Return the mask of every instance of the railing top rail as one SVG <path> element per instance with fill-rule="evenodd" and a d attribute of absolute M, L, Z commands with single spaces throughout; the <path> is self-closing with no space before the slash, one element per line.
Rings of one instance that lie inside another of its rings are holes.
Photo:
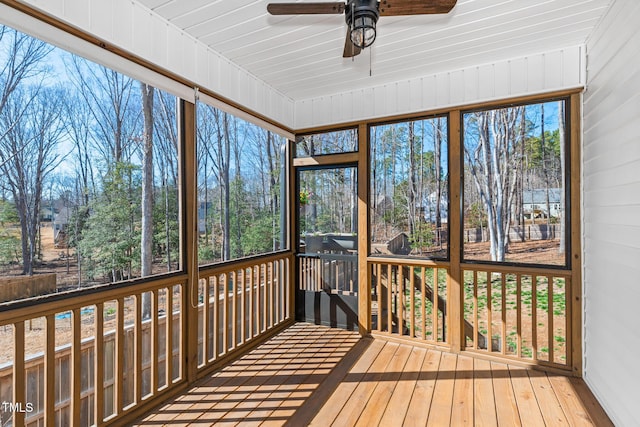
<path fill-rule="evenodd" d="M 185 285 L 187 281 L 187 275 L 183 274 L 162 276 L 146 279 L 138 283 L 134 282 L 123 282 L 110 285 L 103 285 L 79 291 L 73 291 L 63 294 L 55 294 L 23 301 L 18 304 L 5 306 L 0 309 L 0 326 L 6 325 L 35 318 L 72 310 L 132 295 L 140 294 L 170 286 L 179 285 Z"/>
<path fill-rule="evenodd" d="M 293 251 L 287 250 L 264 255 L 262 255 L 224 262 L 202 266 L 199 267 L 199 273 L 201 278 L 213 275 L 226 273 L 253 266 L 277 260 L 285 259 L 293 256 Z"/>
<path fill-rule="evenodd" d="M 339 260 L 352 261 L 357 260 L 358 256 L 357 254 L 343 254 L 321 253 L 300 253 L 296 255 L 300 258 L 325 259 L 323 260 Z"/>
<path fill-rule="evenodd" d="M 450 268 L 450 262 L 448 261 L 433 260 L 431 259 L 390 257 L 376 256 L 369 256 L 366 261 L 370 264 L 394 264 L 399 265 L 418 266 L 422 266 L 444 268 Z"/>
<path fill-rule="evenodd" d="M 465 263 L 461 263 L 460 266 L 461 270 L 499 273 L 512 274 L 521 274 L 541 276 L 550 276 L 567 278 L 571 277 L 572 273 L 570 270 L 559 268 L 551 268 L 547 266 L 531 266 L 488 264 Z"/>

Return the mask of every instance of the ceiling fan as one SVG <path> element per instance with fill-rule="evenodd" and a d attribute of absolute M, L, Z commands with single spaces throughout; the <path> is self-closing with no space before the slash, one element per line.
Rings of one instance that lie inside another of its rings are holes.
<path fill-rule="evenodd" d="M 380 16 L 418 15 L 427 14 L 439 14 L 448 13 L 455 5 L 457 0 L 347 0 L 347 2 L 281 3 L 270 3 L 267 7 L 268 12 L 273 15 L 312 14 L 345 14 L 345 20 L 348 25 L 343 57 L 347 58 L 356 56 L 365 48 L 370 46 L 376 39 L 376 24 Z"/>

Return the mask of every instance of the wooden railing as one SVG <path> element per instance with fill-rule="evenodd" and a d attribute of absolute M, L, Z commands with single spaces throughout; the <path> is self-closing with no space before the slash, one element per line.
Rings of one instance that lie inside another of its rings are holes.
<path fill-rule="evenodd" d="M 330 293 L 346 295 L 356 295 L 358 290 L 357 255 L 353 254 L 333 254 L 316 253 L 312 254 L 298 254 L 299 267 L 298 270 L 299 274 L 298 289 L 310 291 L 324 291 Z"/>
<path fill-rule="evenodd" d="M 183 379 L 181 338 L 184 318 L 182 314 L 183 295 L 186 285 L 186 276 L 181 275 L 128 286 L 117 286 L 93 293 L 85 293 L 65 299 L 54 300 L 0 312 L 1 355 L 3 364 L 0 370 L 0 396 L 15 406 L 2 408 L 2 425 L 25 426 L 50 424 L 82 426 L 116 423 L 138 405 L 158 398 L 178 385 Z M 173 313 L 173 322 L 166 322 L 166 313 Z"/>
<path fill-rule="evenodd" d="M 477 335 L 488 338 L 482 342 L 472 337 L 466 337 L 466 349 L 504 357 L 531 361 L 541 365 L 546 365 L 563 369 L 571 368 L 571 297 L 571 271 L 554 269 L 523 268 L 493 265 L 489 266 L 462 264 L 464 311 L 464 320 L 479 330 Z"/>
<path fill-rule="evenodd" d="M 447 267 L 428 263 L 417 265 L 416 261 L 396 259 L 392 260 L 374 260 L 369 262 L 371 276 L 372 328 L 376 332 L 419 339 L 432 344 L 443 344 L 447 342 L 447 305 L 449 281 Z"/>
<path fill-rule="evenodd" d="M 291 253 L 284 253 L 208 268 L 201 268 L 198 290 L 198 362 L 201 369 L 216 363 L 221 358 L 242 347 L 286 321 L 291 319 L 292 306 L 290 282 Z"/>
<path fill-rule="evenodd" d="M 202 268 L 198 285 L 191 293 L 188 288 L 188 276 L 183 274 L 149 279 L 147 282 L 113 286 L 98 290 L 73 294 L 66 298 L 45 299 L 40 303 L 7 309 L 0 313 L 0 399 L 8 404 L 0 407 L 0 426 L 71 425 L 75 426 L 118 425 L 131 421 L 144 408 L 158 403 L 184 386 L 187 381 L 185 360 L 190 347 L 187 331 L 198 329 L 198 365 L 202 373 L 218 361 L 257 341 L 292 319 L 291 251 Z M 190 322 L 187 313 L 192 300 L 194 313 Z M 172 321 L 167 322 L 168 312 Z"/>
<path fill-rule="evenodd" d="M 95 375 L 90 375 L 95 369 L 95 336 L 81 339 L 80 360 L 81 381 L 80 386 L 80 426 L 88 426 L 94 424 L 95 415 Z M 71 343 L 55 347 L 55 413 L 56 425 L 69 425 L 72 419 L 71 390 L 69 386 L 68 375 L 72 362 L 73 349 Z M 153 322 L 149 319 L 142 322 L 142 366 L 143 396 L 149 396 L 152 374 L 151 344 Z M 157 369 L 158 386 L 162 388 L 166 385 L 167 316 L 162 314 L 158 318 L 157 327 L 158 352 L 155 365 Z M 26 384 L 44 384 L 45 360 L 43 352 L 26 357 L 25 364 Z M 26 413 L 25 420 L 26 425 L 37 425 L 44 421 L 44 392 L 39 388 L 26 391 L 30 397 L 26 400 L 33 405 L 33 410 Z M 13 363 L 6 363 L 0 367 L 0 395 L 4 402 L 12 402 L 11 390 L 13 383 Z M 115 329 L 104 332 L 104 354 L 102 360 L 115 360 Z M 131 363 L 132 352 L 126 352 L 123 379 L 125 383 L 135 379 L 135 363 Z M 64 320 L 56 325 L 56 332 L 61 335 L 72 330 L 71 311 L 57 315 Z M 179 375 L 178 368 L 180 353 L 179 341 L 173 339 L 171 363 L 173 367 L 173 379 L 178 379 Z M 105 395 L 109 409 L 113 407 L 112 392 L 114 385 L 114 377 L 111 371 L 103 380 L 103 388 L 110 391 Z M 125 347 L 129 349 L 135 348 L 135 325 L 125 326 Z M 89 325 L 95 322 L 94 312 L 95 306 L 82 309 L 89 315 L 84 315 L 81 324 Z M 40 319 L 30 321 L 30 330 L 41 330 L 47 325 Z M 9 425 L 11 420 L 10 413 L 3 411 L 0 415 L 1 426 Z M 174 311 L 172 331 L 179 331 L 180 313 Z M 131 401 L 133 388 L 125 385 L 126 400 Z M 102 317 L 114 317 L 112 313 Z"/>

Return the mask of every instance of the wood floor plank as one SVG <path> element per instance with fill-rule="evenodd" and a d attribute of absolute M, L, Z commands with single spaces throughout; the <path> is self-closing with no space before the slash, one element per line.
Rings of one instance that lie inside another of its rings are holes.
<path fill-rule="evenodd" d="M 414 427 L 426 425 L 426 420 L 429 413 L 436 382 L 442 354 L 439 350 L 429 350 L 425 356 L 414 390 L 407 412 L 405 416 L 403 425 L 407 427 Z"/>
<path fill-rule="evenodd" d="M 535 394 L 537 402 L 545 422 L 549 426 L 564 426 L 568 425 L 568 421 L 556 396 L 550 383 L 546 373 L 535 370 L 528 370 L 529 378 Z"/>
<path fill-rule="evenodd" d="M 255 409 L 238 421 L 254 421 L 261 425 L 283 425 L 286 421 L 302 403 L 293 408 L 291 401 L 287 401 L 293 391 L 297 390 L 300 385 L 306 383 L 312 385 L 314 390 L 319 384 L 323 376 L 328 374 L 330 370 L 326 365 L 326 360 L 337 353 L 345 354 L 345 348 L 339 343 L 340 339 L 336 335 L 329 339 L 325 336 L 318 339 L 301 353 L 309 356 L 308 360 L 296 369 L 295 365 L 288 363 L 260 387 L 259 391 L 268 392 L 262 401 L 256 401 L 241 408 L 245 410 L 251 405 Z M 232 413 L 234 420 L 239 418 Z M 222 420 L 231 418 L 226 415 Z"/>
<path fill-rule="evenodd" d="M 284 425 L 295 427 L 307 425 L 347 427 L 356 426 L 473 426 L 609 426 L 613 425 L 586 385 L 582 380 L 479 359 L 467 354 L 457 355 L 382 338 L 360 338 L 356 333 L 312 325 L 296 324 L 193 386 L 182 395 L 162 405 L 133 425 L 146 426 L 260 426 L 267 427 Z"/>
<path fill-rule="evenodd" d="M 455 380 L 455 373 L 457 361 L 457 356 L 449 353 L 443 353 L 441 358 L 440 369 L 439 369 L 427 422 L 427 426 L 447 426 L 451 424 L 451 413 L 453 402 L 453 396 Z"/>
<path fill-rule="evenodd" d="M 358 419 L 372 394 L 378 382 L 382 378 L 389 363 L 400 345 L 396 343 L 387 342 L 377 358 L 371 366 L 369 370 L 357 386 L 352 395 L 345 404 L 339 414 L 331 425 L 336 427 L 353 426 Z M 319 424 L 323 421 L 318 419 L 319 425 L 327 425 L 325 419 L 325 424 Z"/>
<path fill-rule="evenodd" d="M 356 423 L 355 427 L 368 427 L 378 425 L 384 414 L 393 395 L 397 384 L 401 376 L 405 366 L 411 354 L 411 346 L 402 345 L 398 349 L 390 363 L 388 364 L 384 374 L 376 386 L 372 396 L 364 407 L 362 413 Z"/>
<path fill-rule="evenodd" d="M 550 375 L 549 380 L 552 387 L 567 418 L 570 425 L 578 427 L 588 427 L 596 425 L 591 419 L 590 415 L 568 377 L 555 375 Z M 608 425 L 606 422 L 601 425 Z"/>
<path fill-rule="evenodd" d="M 466 356 L 458 356 L 456 367 L 456 371 L 454 387 L 451 417 L 451 425 L 458 426 L 469 426 L 474 425 L 474 392 L 473 359 Z"/>
<path fill-rule="evenodd" d="M 310 424 L 314 417 L 320 412 L 327 402 L 345 382 L 346 375 L 356 375 L 360 372 L 367 372 L 365 367 L 363 371 L 363 365 L 369 366 L 377 355 L 384 344 L 379 340 L 375 341 L 369 338 L 364 338 L 359 340 L 349 352 L 336 366 L 332 372 L 313 393 L 309 396 L 301 407 L 296 411 L 294 415 L 287 420 L 286 425 L 291 427 L 306 426 Z M 350 394 L 346 393 L 340 397 L 336 396 L 334 405 L 325 406 L 328 408 L 334 408 L 340 404 L 331 420 L 335 417 Z M 348 383 L 355 387 L 356 383 L 352 381 Z"/>
<path fill-rule="evenodd" d="M 319 387 L 321 382 L 328 376 L 335 367 L 341 358 L 345 356 L 352 347 L 354 343 L 349 340 L 344 340 L 340 346 L 334 346 L 333 351 L 327 354 L 316 362 L 312 363 L 302 364 L 291 377 L 286 380 L 269 398 L 274 399 L 274 405 L 275 409 L 269 414 L 265 415 L 266 421 L 261 424 L 261 426 L 275 426 L 284 425 L 304 403 L 309 396 L 313 392 Z M 324 347 L 329 346 L 333 343 L 325 342 Z M 335 338 L 332 340 L 335 345 Z"/>
<path fill-rule="evenodd" d="M 497 422 L 500 427 L 522 426 L 515 396 L 511 382 L 510 374 L 507 365 L 495 362 L 491 362 L 491 368 L 495 400 Z"/>
<path fill-rule="evenodd" d="M 608 427 L 614 425 L 585 382 L 581 379 L 573 377 L 569 377 L 570 384 L 576 392 L 583 404 L 592 422 L 598 426 Z"/>
<path fill-rule="evenodd" d="M 393 392 L 386 409 L 380 422 L 380 426 L 391 427 L 401 427 L 405 425 L 404 420 L 408 410 L 427 352 L 426 348 L 412 347 L 411 353 L 396 387 Z"/>
<path fill-rule="evenodd" d="M 526 369 L 519 367 L 509 366 L 509 370 L 513 389 L 517 404 L 521 422 L 523 427 L 531 426 L 536 427 L 545 425 L 544 420 L 535 395 Z"/>
<path fill-rule="evenodd" d="M 474 424 L 479 427 L 493 427 L 498 425 L 497 420 L 496 407 L 492 377 L 491 366 L 490 362 L 482 359 L 474 359 Z"/>
<path fill-rule="evenodd" d="M 385 346 L 385 342 L 381 340 L 375 340 L 367 349 L 365 353 L 360 357 L 343 382 L 342 381 L 312 420 L 309 426 L 323 426 L 332 424 L 342 409 L 345 403 L 350 399 L 361 380 L 362 380 Z M 292 427 L 297 427 L 297 425 L 292 425 Z"/>

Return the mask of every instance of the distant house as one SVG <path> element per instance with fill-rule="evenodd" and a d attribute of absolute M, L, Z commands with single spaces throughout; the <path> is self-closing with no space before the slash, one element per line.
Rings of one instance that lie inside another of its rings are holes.
<path fill-rule="evenodd" d="M 53 219 L 55 215 L 55 209 L 54 209 L 50 207 L 42 207 L 40 211 L 40 220 L 46 222 L 51 222 Z"/>
<path fill-rule="evenodd" d="M 213 203 L 209 201 L 205 203 L 206 202 L 200 201 L 198 207 L 198 229 L 200 234 L 205 234 L 206 230 L 206 226 L 207 216 L 211 215 L 213 207 Z"/>
<path fill-rule="evenodd" d="M 67 246 L 67 230 L 71 215 L 71 210 L 67 207 L 61 207 L 58 212 L 54 214 L 53 219 L 54 247 L 59 248 L 63 248 Z"/>
<path fill-rule="evenodd" d="M 553 217 L 560 217 L 563 211 L 561 198 L 562 194 L 562 189 L 558 188 L 551 188 L 547 189 L 543 189 L 527 190 L 523 191 L 523 209 L 526 218 L 531 219 Z M 547 193 L 548 191 L 549 208 L 549 212 L 547 212 Z"/>

